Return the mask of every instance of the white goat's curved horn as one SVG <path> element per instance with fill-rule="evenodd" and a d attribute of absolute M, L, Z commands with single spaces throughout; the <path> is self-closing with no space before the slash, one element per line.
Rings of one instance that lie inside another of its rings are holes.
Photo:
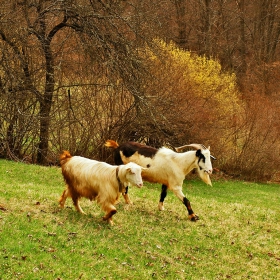
<path fill-rule="evenodd" d="M 197 150 L 202 149 L 206 149 L 206 147 L 204 145 L 200 144 L 188 144 L 190 145 L 186 145 L 179 147 L 178 147 L 174 149 L 178 152 L 187 147 L 191 147 Z"/>

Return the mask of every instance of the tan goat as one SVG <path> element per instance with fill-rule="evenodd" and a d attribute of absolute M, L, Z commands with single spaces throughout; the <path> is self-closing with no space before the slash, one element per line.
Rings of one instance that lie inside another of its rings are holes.
<path fill-rule="evenodd" d="M 106 214 L 102 219 L 105 220 L 112 224 L 112 217 L 117 211 L 114 205 L 117 201 L 121 193 L 125 193 L 125 188 L 127 184 L 135 185 L 138 187 L 142 187 L 143 183 L 141 175 L 142 167 L 134 163 L 130 163 L 125 165 L 113 166 L 104 162 L 101 162 L 78 156 L 71 156 L 68 151 L 64 151 L 60 157 L 60 161 L 62 169 L 62 173 L 67 186 L 59 200 L 60 205 L 63 209 L 67 197 L 71 197 L 74 205 L 77 211 L 84 214 L 84 212 L 79 204 L 79 198 L 85 197 L 91 200 L 96 200 Z"/>

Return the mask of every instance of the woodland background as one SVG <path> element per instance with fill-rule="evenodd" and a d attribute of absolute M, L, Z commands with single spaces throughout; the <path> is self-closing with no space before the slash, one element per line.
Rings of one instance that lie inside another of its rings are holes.
<path fill-rule="evenodd" d="M 227 174 L 253 180 L 273 180 L 279 170 L 280 160 L 280 118 L 280 6 L 278 0 L 140 0 L 116 1 L 96 0 L 0 0 L 0 157 L 45 165 L 58 163 L 58 155 L 65 148 L 74 154 L 111 162 L 111 151 L 104 148 L 104 143 L 108 138 L 121 142 L 130 140 L 139 141 L 157 147 L 164 145 L 172 147 L 190 143 L 200 143 L 211 146 L 211 151 L 217 158 L 214 165 Z"/>

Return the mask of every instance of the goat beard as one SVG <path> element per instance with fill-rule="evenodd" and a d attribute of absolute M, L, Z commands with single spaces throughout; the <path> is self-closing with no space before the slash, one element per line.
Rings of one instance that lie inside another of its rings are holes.
<path fill-rule="evenodd" d="M 208 173 L 202 170 L 201 171 L 199 170 L 198 172 L 201 179 L 207 184 L 211 186 L 212 186 L 212 183 L 210 177 Z"/>

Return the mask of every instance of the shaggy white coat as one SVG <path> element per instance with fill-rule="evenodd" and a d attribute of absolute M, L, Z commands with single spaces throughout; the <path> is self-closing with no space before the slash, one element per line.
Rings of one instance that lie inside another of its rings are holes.
<path fill-rule="evenodd" d="M 62 173 L 66 183 L 66 187 L 59 200 L 60 205 L 63 209 L 67 197 L 71 197 L 77 211 L 84 214 L 83 210 L 79 204 L 79 197 L 85 197 L 91 200 L 96 200 L 106 214 L 106 215 L 102 218 L 112 224 L 112 215 L 116 214 L 116 209 L 114 205 L 117 201 L 121 193 L 124 192 L 124 187 L 128 185 L 134 185 L 138 187 L 142 187 L 143 183 L 141 175 L 142 169 L 140 166 L 135 163 L 130 163 L 126 165 L 113 166 L 104 162 L 93 160 L 78 156 L 74 156 L 72 157 L 68 151 L 64 151 L 60 158 L 62 170 Z M 118 167 L 118 173 L 116 170 Z"/>

